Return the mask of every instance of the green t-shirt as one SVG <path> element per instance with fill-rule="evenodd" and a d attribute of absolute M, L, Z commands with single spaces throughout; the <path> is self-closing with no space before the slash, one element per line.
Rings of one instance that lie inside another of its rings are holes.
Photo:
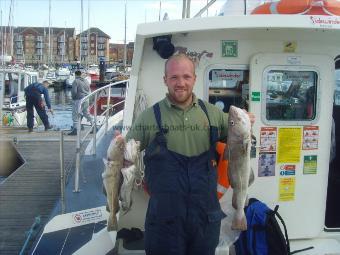
<path fill-rule="evenodd" d="M 170 102 L 168 96 L 159 102 L 162 124 L 168 131 L 165 136 L 167 141 L 167 145 L 169 150 L 173 151 L 186 156 L 196 156 L 208 150 L 210 146 L 209 135 L 209 123 L 205 113 L 199 105 L 196 97 L 194 94 L 193 102 L 191 106 L 184 110 Z M 141 142 L 141 150 L 145 149 L 152 141 L 159 130 L 156 121 L 152 106 L 140 114 L 127 134 L 126 139 L 128 140 L 133 138 L 136 140 Z M 206 106 L 211 126 L 217 126 L 219 133 L 219 139 L 223 140 L 227 138 L 228 115 L 210 103 L 204 102 Z"/>

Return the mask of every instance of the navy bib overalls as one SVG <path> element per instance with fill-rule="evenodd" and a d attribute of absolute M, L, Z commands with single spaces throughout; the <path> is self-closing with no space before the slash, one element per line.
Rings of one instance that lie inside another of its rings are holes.
<path fill-rule="evenodd" d="M 145 223 L 145 249 L 147 255 L 214 255 L 219 238 L 221 220 L 224 215 L 220 208 L 217 196 L 217 172 L 215 166 L 216 158 L 215 143 L 217 140 L 217 128 L 211 126 L 204 103 L 201 101 L 198 102 L 208 118 L 210 127 L 210 140 L 211 148 L 207 151 L 197 156 L 189 157 L 168 150 L 165 135 L 167 131 L 162 127 L 160 109 L 158 104 L 154 105 L 154 111 L 159 131 L 154 139 L 146 149 L 144 158 L 145 170 L 145 180 L 150 196 Z"/>

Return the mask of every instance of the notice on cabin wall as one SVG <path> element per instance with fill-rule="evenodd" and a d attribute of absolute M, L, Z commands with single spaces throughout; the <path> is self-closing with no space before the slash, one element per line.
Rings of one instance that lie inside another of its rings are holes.
<path fill-rule="evenodd" d="M 316 174 L 317 172 L 317 156 L 315 155 L 305 155 L 304 158 L 303 174 Z"/>
<path fill-rule="evenodd" d="M 234 40 L 222 40 L 221 43 L 221 47 L 222 57 L 238 57 L 238 41 Z"/>
<path fill-rule="evenodd" d="M 285 164 L 280 166 L 280 176 L 291 176 L 295 175 L 296 171 L 296 165 L 289 164 Z"/>
<path fill-rule="evenodd" d="M 263 152 L 275 152 L 276 150 L 276 144 L 277 132 L 277 128 L 275 127 L 261 127 L 260 136 L 260 151 Z"/>
<path fill-rule="evenodd" d="M 295 198 L 295 185 L 296 181 L 295 177 L 289 177 L 287 178 L 280 178 L 279 189 L 279 201 L 293 201 Z"/>
<path fill-rule="evenodd" d="M 259 153 L 259 157 L 258 174 L 259 177 L 274 176 L 275 176 L 276 155 L 275 153 Z"/>
<path fill-rule="evenodd" d="M 280 163 L 296 163 L 300 162 L 301 148 L 302 133 L 302 129 L 300 128 L 279 128 L 278 135 L 278 158 L 277 162 Z"/>
<path fill-rule="evenodd" d="M 318 149 L 319 133 L 319 127 L 317 126 L 305 126 L 303 129 L 303 144 L 302 149 L 305 150 L 313 150 Z"/>

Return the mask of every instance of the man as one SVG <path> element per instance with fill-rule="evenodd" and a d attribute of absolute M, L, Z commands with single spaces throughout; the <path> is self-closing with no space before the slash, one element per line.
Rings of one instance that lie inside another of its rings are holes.
<path fill-rule="evenodd" d="M 47 106 L 49 113 L 50 111 L 53 115 L 53 109 L 52 111 L 51 106 L 48 89 L 49 83 L 48 81 L 43 81 L 43 83 L 35 83 L 31 84 L 24 89 L 26 99 L 27 121 L 28 132 L 33 132 L 34 120 L 34 112 L 33 107 L 35 108 L 37 112 L 45 127 L 45 131 L 52 128 L 52 127 L 49 123 L 48 116 L 46 113 L 45 109 L 45 105 L 41 96 L 42 95 L 44 95 L 45 102 Z"/>
<path fill-rule="evenodd" d="M 192 91 L 196 80 L 194 63 L 185 55 L 181 54 L 170 57 L 165 64 L 164 82 L 168 89 L 168 93 L 165 98 L 153 107 L 146 110 L 138 117 L 126 137 L 127 141 L 132 138 L 141 142 L 141 149 L 145 149 L 145 180 L 150 197 L 145 223 L 145 246 L 146 254 L 179 255 L 214 255 L 219 238 L 221 220 L 224 216 L 219 204 L 217 196 L 216 157 L 215 143 L 226 138 L 227 134 L 228 116 L 219 109 L 211 104 L 199 100 Z"/>
<path fill-rule="evenodd" d="M 78 110 L 79 104 L 82 98 L 83 98 L 90 94 L 90 85 L 88 81 L 82 77 L 81 76 L 82 74 L 80 70 L 75 71 L 75 79 L 72 85 L 71 93 L 73 102 L 72 109 L 73 130 L 67 135 L 77 135 L 78 115 Z M 89 103 L 87 99 L 82 105 L 81 112 L 80 114 L 85 117 L 88 121 L 92 123 L 93 121 L 88 111 Z"/>

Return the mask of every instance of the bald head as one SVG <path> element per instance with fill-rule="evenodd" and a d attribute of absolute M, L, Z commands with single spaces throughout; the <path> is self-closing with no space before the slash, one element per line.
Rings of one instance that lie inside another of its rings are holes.
<path fill-rule="evenodd" d="M 191 63 L 192 67 L 193 74 L 195 74 L 195 65 L 193 61 L 186 55 L 181 53 L 182 54 L 177 54 L 173 55 L 168 59 L 166 60 L 165 64 L 164 75 L 167 76 L 169 63 L 176 62 L 182 62 L 182 61 Z"/>
<path fill-rule="evenodd" d="M 44 80 L 42 84 L 46 87 L 50 86 L 49 85 L 49 81 L 45 80 L 45 82 Z"/>

